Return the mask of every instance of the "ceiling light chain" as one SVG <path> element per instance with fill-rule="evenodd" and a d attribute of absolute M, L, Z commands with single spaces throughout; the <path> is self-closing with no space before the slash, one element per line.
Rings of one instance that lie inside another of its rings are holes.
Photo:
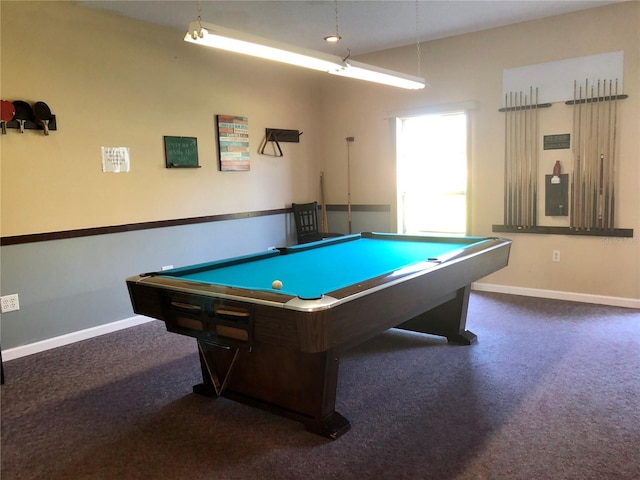
<path fill-rule="evenodd" d="M 193 30 L 191 33 L 193 39 L 200 38 L 201 40 L 204 36 L 204 33 L 202 25 L 201 13 L 202 9 L 200 0 L 196 4 L 197 14 L 198 12 L 197 18 L 197 22 L 199 26 L 198 30 Z"/>
<path fill-rule="evenodd" d="M 324 37 L 324 40 L 331 43 L 336 43 L 341 40 L 342 37 L 340 36 L 339 31 L 339 17 L 338 4 L 338 0 L 334 0 L 335 14 L 335 34 L 333 35 L 329 35 Z"/>
<path fill-rule="evenodd" d="M 335 14 L 336 34 L 336 38 L 338 39 L 342 38 L 341 37 L 339 33 L 339 17 L 338 4 L 338 0 L 335 0 Z"/>

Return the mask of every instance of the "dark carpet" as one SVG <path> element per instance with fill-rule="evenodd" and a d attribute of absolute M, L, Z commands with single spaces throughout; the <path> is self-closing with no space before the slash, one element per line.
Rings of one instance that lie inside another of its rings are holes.
<path fill-rule="evenodd" d="M 479 336 L 478 344 L 456 347 L 437 337 L 391 330 L 359 346 L 342 358 L 336 409 L 351 421 L 352 429 L 334 442 L 308 432 L 298 423 L 222 398 L 215 400 L 190 393 L 192 385 L 201 380 L 195 340 L 166 332 L 162 322 L 153 322 L 5 363 L 6 382 L 1 389 L 1 480 L 20 479 L 570 479 L 640 479 L 640 312 L 636 310 L 487 293 L 472 293 L 467 327 Z"/>

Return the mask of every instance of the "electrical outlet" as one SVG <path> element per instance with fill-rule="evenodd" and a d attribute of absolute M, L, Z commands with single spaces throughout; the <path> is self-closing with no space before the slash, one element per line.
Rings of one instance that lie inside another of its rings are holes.
<path fill-rule="evenodd" d="M 560 262 L 560 251 L 558 250 L 554 250 L 552 253 L 552 261 L 555 262 Z"/>
<path fill-rule="evenodd" d="M 19 310 L 19 299 L 18 294 L 11 294 L 4 296 L 0 297 L 0 312 L 3 313 Z"/>

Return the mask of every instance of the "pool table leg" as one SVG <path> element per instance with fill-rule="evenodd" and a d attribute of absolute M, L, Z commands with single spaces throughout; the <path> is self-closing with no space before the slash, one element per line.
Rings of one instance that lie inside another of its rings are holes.
<path fill-rule="evenodd" d="M 339 413 L 334 411 L 328 417 L 318 421 L 314 421 L 306 423 L 306 429 L 311 432 L 328 438 L 334 440 L 350 430 L 351 425 L 349 421 Z"/>
<path fill-rule="evenodd" d="M 338 376 L 339 356 L 332 350 L 315 353 L 305 353 L 258 342 L 253 343 L 252 348 L 229 348 L 198 340 L 200 362 L 203 382 L 192 387 L 194 393 L 212 397 L 221 396 L 277 414 L 303 423 L 307 430 L 331 439 L 335 439 L 350 430 L 350 422 L 335 410 L 335 404 Z"/>
<path fill-rule="evenodd" d="M 397 326 L 397 328 L 446 337 L 449 342 L 465 345 L 469 345 L 473 343 L 477 340 L 477 336 L 472 332 L 466 329 L 466 322 L 470 290 L 470 284 L 455 291 L 452 295 L 445 298 L 434 307 L 427 311 Z"/>

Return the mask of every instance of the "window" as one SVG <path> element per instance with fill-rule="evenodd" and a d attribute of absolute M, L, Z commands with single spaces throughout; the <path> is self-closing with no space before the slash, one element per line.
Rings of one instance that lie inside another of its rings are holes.
<path fill-rule="evenodd" d="M 407 234 L 465 234 L 467 229 L 467 115 L 464 111 L 455 113 L 435 114 L 402 118 L 397 118 L 397 181 L 398 203 L 398 231 Z"/>

